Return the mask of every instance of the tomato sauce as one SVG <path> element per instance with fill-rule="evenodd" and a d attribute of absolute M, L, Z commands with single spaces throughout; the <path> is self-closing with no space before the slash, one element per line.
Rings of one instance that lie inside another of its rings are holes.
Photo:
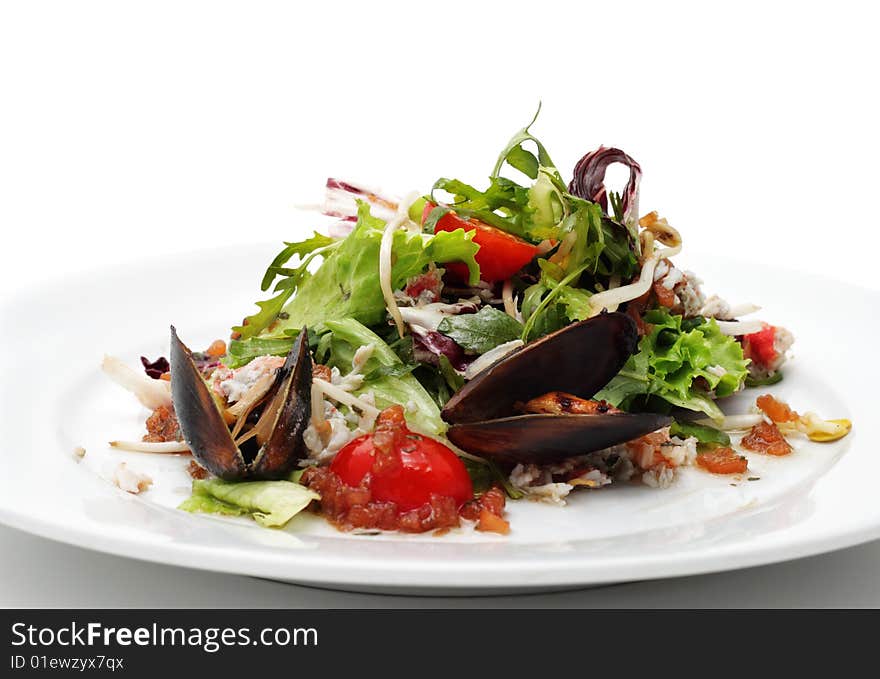
<path fill-rule="evenodd" d="M 179 428 L 179 424 L 173 409 L 165 406 L 160 406 L 153 411 L 146 421 L 147 434 L 143 436 L 143 441 L 148 442 L 165 442 L 182 440 L 182 436 Z"/>
<path fill-rule="evenodd" d="M 465 503 L 459 508 L 452 497 L 433 494 L 428 502 L 414 509 L 401 511 L 396 503 L 375 499 L 368 483 L 354 487 L 346 485 L 339 476 L 326 467 L 313 467 L 306 470 L 300 482 L 321 495 L 318 512 L 341 530 L 371 529 L 417 533 L 460 527 L 461 519 L 475 521 L 477 530 L 490 531 L 506 534 L 509 530 L 509 524 L 503 517 L 505 501 L 503 490 L 492 488 L 481 496 Z"/>

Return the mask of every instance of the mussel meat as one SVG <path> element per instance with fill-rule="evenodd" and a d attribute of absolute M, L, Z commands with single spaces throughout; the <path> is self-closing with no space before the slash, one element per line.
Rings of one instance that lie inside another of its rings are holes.
<path fill-rule="evenodd" d="M 211 473 L 224 480 L 259 479 L 277 479 L 287 477 L 307 452 L 302 438 L 309 421 L 311 404 L 312 363 L 305 328 L 301 331 L 263 401 L 262 410 L 254 426 L 235 439 L 218 404 L 194 362 L 190 351 L 178 337 L 173 325 L 171 331 L 170 367 L 172 400 L 182 434 L 196 460 Z"/>
<path fill-rule="evenodd" d="M 671 419 L 665 416 L 647 413 L 632 414 L 611 410 L 586 414 L 531 412 L 519 414 L 522 404 L 550 392 L 564 392 L 576 398 L 589 399 L 610 381 L 637 348 L 638 334 L 634 321 L 624 313 L 607 313 L 567 326 L 508 355 L 477 375 L 451 398 L 441 413 L 450 426 L 447 435 L 451 442 L 467 452 L 503 463 L 550 463 L 592 452 L 636 438 L 670 424 Z"/>

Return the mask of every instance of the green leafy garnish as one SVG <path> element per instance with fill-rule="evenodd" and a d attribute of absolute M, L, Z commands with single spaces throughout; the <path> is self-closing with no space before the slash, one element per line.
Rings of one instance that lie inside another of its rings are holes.
<path fill-rule="evenodd" d="M 226 366 L 232 369 L 245 365 L 255 358 L 269 355 L 286 356 L 292 347 L 295 337 L 286 336 L 275 338 L 266 338 L 256 337 L 243 341 L 234 340 L 229 343 L 228 353 L 223 361 Z"/>
<path fill-rule="evenodd" d="M 756 387 L 773 385 L 783 380 L 783 373 L 778 370 L 767 376 L 761 378 L 753 377 L 750 375 L 745 378 L 745 387 Z"/>
<path fill-rule="evenodd" d="M 682 328 L 682 316 L 670 314 L 666 309 L 656 309 L 646 312 L 645 321 L 653 326 L 651 332 L 640 340 L 637 353 L 630 357 L 624 367 L 595 398 L 607 400 L 614 405 L 628 410 L 640 400 L 655 396 L 670 405 L 703 412 L 715 419 L 723 418 L 723 414 L 713 399 L 730 395 L 741 388 L 746 377 L 748 361 L 743 357 L 741 345 L 733 338 L 722 334 L 714 320 L 704 320 L 688 331 Z"/>
<path fill-rule="evenodd" d="M 231 328 L 237 341 L 245 341 L 258 335 L 267 328 L 279 317 L 286 302 L 309 275 L 308 266 L 315 256 L 328 254 L 340 242 L 316 232 L 312 237 L 300 242 L 285 243 L 285 248 L 275 258 L 268 268 L 261 283 L 261 290 L 266 291 L 277 276 L 283 276 L 282 280 L 276 285 L 275 290 L 278 294 L 267 300 L 255 303 L 261 311 L 246 318 L 241 325 Z M 293 269 L 282 266 L 295 256 L 300 259 L 299 266 Z"/>
<path fill-rule="evenodd" d="M 365 379 L 360 387 L 352 393 L 359 396 L 372 391 L 377 408 L 383 409 L 395 404 L 410 406 L 405 408 L 407 421 L 424 434 L 441 435 L 447 428 L 441 417 L 438 405 L 412 373 L 412 366 L 405 365 L 397 354 L 375 333 L 351 317 L 339 320 L 327 321 L 325 325 L 330 332 L 328 343 L 329 354 L 326 359 L 328 365 L 338 368 L 343 375 L 351 372 L 354 355 L 359 347 L 369 345 L 373 347 L 372 355 L 364 366 Z"/>
<path fill-rule="evenodd" d="M 521 499 L 525 494 L 513 486 L 507 477 L 496 464 L 490 461 L 476 461 L 472 459 L 463 457 L 461 459 L 472 481 L 475 495 L 479 495 L 487 491 L 494 485 L 500 486 L 511 499 Z"/>
<path fill-rule="evenodd" d="M 475 354 L 482 354 L 502 344 L 519 338 L 523 330 L 522 324 L 511 316 L 490 306 L 484 306 L 476 314 L 461 314 L 444 318 L 437 327 L 439 332 L 452 338 L 466 351 Z"/>
<path fill-rule="evenodd" d="M 295 270 L 283 267 L 288 261 L 296 255 L 300 258 L 301 263 L 305 260 L 305 256 L 330 245 L 336 241 L 332 238 L 315 232 L 311 238 L 298 242 L 285 242 L 285 247 L 274 259 L 265 273 L 261 283 L 261 290 L 266 291 L 278 275 L 291 276 Z"/>
<path fill-rule="evenodd" d="M 681 420 L 677 420 L 670 426 L 670 435 L 682 438 L 687 438 L 691 437 L 696 438 L 699 443 L 720 446 L 730 446 L 730 437 L 723 431 L 716 428 L 691 422 Z"/>
<path fill-rule="evenodd" d="M 294 516 L 307 507 L 312 500 L 321 499 L 316 493 L 299 484 L 288 481 L 269 481 L 227 482 L 217 479 L 193 480 L 192 495 L 179 506 L 181 510 L 192 512 L 217 513 L 227 515 L 250 515 L 259 524 L 266 527 L 282 527 Z"/>
<path fill-rule="evenodd" d="M 385 303 L 378 280 L 380 245 L 385 222 L 371 215 L 367 203 L 359 203 L 358 226 L 324 261 L 319 270 L 301 283 L 298 294 L 283 308 L 289 318 L 278 324 L 279 331 L 290 327 L 315 326 L 329 319 L 353 318 L 367 327 L 381 323 L 386 317 Z M 392 289 L 399 289 L 412 277 L 424 272 L 431 263 L 462 262 L 467 264 L 473 283 L 479 279 L 479 269 L 473 257 L 480 247 L 473 242 L 473 233 L 459 230 L 429 236 L 404 230 L 397 230 L 393 237 Z"/>

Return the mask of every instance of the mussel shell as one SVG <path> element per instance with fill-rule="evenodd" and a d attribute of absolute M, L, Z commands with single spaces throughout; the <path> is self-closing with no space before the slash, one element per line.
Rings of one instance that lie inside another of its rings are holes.
<path fill-rule="evenodd" d="M 306 453 L 303 435 L 309 421 L 311 402 L 312 363 L 308 348 L 307 329 L 302 329 L 266 397 L 266 405 L 255 426 L 259 448 L 252 463 L 247 462 L 234 439 L 215 399 L 194 363 L 190 350 L 180 341 L 173 325 L 171 331 L 171 382 L 172 400 L 182 434 L 196 460 L 213 475 L 225 480 L 260 479 L 276 479 L 286 477 Z"/>
<path fill-rule="evenodd" d="M 230 434 L 228 427 L 214 398 L 192 359 L 191 351 L 181 342 L 173 325 L 171 331 L 170 363 L 172 402 L 184 439 L 198 462 L 211 473 L 224 480 L 234 480 L 242 478 L 247 474 L 248 467 L 238 447 Z"/>
<path fill-rule="evenodd" d="M 590 398 L 610 381 L 620 370 L 628 358 L 637 349 L 638 333 L 634 321 L 624 313 L 606 313 L 568 326 L 527 345 L 503 358 L 474 377 L 448 401 L 442 412 L 443 419 L 451 423 L 480 422 L 513 415 L 516 402 L 524 402 L 551 391 L 563 391 L 582 398 Z"/>
<path fill-rule="evenodd" d="M 577 415 L 529 414 L 471 423 L 455 424 L 449 427 L 446 435 L 452 443 L 469 453 L 504 464 L 546 464 L 593 452 L 628 441 L 671 424 L 671 417 L 647 413 L 615 413 L 617 414 Z"/>
<path fill-rule="evenodd" d="M 287 477 L 298 461 L 308 454 L 302 435 L 309 423 L 311 406 L 312 363 L 308 348 L 307 329 L 302 329 L 277 376 L 272 396 L 256 426 L 260 427 L 265 417 L 268 425 L 268 437 L 251 465 L 253 476 L 268 479 Z"/>

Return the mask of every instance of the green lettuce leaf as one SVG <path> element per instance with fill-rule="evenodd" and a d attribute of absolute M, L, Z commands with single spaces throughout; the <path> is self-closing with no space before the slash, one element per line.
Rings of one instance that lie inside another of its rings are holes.
<path fill-rule="evenodd" d="M 380 245 L 385 222 L 372 216 L 366 203 L 360 203 L 357 226 L 345 240 L 327 256 L 319 269 L 300 284 L 297 294 L 287 303 L 283 310 L 286 315 L 271 331 L 271 335 L 278 335 L 291 328 L 314 327 L 332 319 L 351 318 L 367 326 L 379 324 L 385 319 L 386 311 L 378 277 Z M 467 233 L 463 230 L 439 233 L 433 236 L 402 230 L 394 232 L 393 243 L 392 288 L 402 288 L 408 279 L 425 271 L 430 263 L 462 262 L 467 264 L 473 285 L 479 280 L 479 269 L 474 257 L 479 247 L 473 240 L 473 232 Z"/>
<path fill-rule="evenodd" d="M 193 480 L 192 495 L 178 507 L 184 511 L 195 512 L 218 513 L 228 515 L 250 515 L 261 525 L 267 527 L 279 527 L 284 525 L 295 515 L 307 507 L 312 500 L 321 499 L 317 494 L 301 485 L 288 481 L 267 481 L 227 482 L 217 479 Z"/>
<path fill-rule="evenodd" d="M 679 420 L 675 420 L 670 428 L 670 435 L 685 439 L 689 437 L 695 437 L 700 444 L 712 446 L 730 446 L 730 438 L 728 434 L 721 430 L 716 428 L 687 421 Z"/>
<path fill-rule="evenodd" d="M 476 354 L 483 354 L 499 345 L 519 338 L 523 330 L 522 324 L 511 316 L 490 306 L 484 306 L 476 314 L 461 314 L 444 318 L 437 327 L 439 332 L 454 339 L 465 351 Z"/>
<path fill-rule="evenodd" d="M 269 299 L 255 303 L 261 310 L 245 318 L 241 325 L 231 328 L 236 341 L 244 341 L 256 336 L 266 329 L 279 317 L 286 302 L 294 293 L 300 284 L 309 277 L 308 266 L 316 256 L 325 256 L 340 243 L 334 239 L 315 232 L 311 238 L 299 242 L 285 243 L 285 248 L 275 258 L 264 275 L 261 285 L 263 291 L 267 290 L 277 276 L 285 277 L 275 286 L 275 291 L 280 293 Z M 295 268 L 287 268 L 283 266 L 293 257 L 299 257 L 299 265 Z"/>
<path fill-rule="evenodd" d="M 360 395 L 369 391 L 373 392 L 377 408 L 385 408 L 395 404 L 404 405 L 407 420 L 414 428 L 428 435 L 441 435 L 446 429 L 436 402 L 415 377 L 410 372 L 411 368 L 403 363 L 397 354 L 376 334 L 351 317 L 338 320 L 328 320 L 324 326 L 330 331 L 328 365 L 338 368 L 343 375 L 351 371 L 354 354 L 360 346 L 373 345 L 373 352 L 363 369 L 365 377 L 363 384 L 354 393 Z M 409 403 L 413 408 L 405 408 Z"/>
<path fill-rule="evenodd" d="M 682 316 L 670 314 L 666 309 L 654 309 L 645 314 L 645 321 L 652 325 L 651 332 L 640 340 L 638 352 L 629 359 L 623 368 L 596 397 L 625 408 L 630 407 L 641 397 L 657 397 L 669 404 L 691 410 L 704 412 L 712 418 L 719 419 L 724 416 L 713 399 L 730 395 L 741 388 L 747 374 L 748 361 L 743 357 L 741 345 L 733 338 L 722 334 L 714 320 L 689 319 L 683 323 Z"/>
<path fill-rule="evenodd" d="M 255 358 L 268 355 L 285 356 L 289 353 L 295 339 L 295 335 L 272 338 L 253 337 L 244 341 L 234 340 L 229 343 L 228 354 L 222 361 L 226 366 L 232 369 L 243 366 Z"/>

